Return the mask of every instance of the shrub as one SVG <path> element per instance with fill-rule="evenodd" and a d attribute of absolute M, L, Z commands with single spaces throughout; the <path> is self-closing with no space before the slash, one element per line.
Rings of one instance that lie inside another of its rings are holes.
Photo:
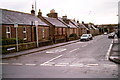
<path fill-rule="evenodd" d="M 77 34 L 73 33 L 72 35 L 71 33 L 69 37 L 72 37 L 77 38 Z"/>
<path fill-rule="evenodd" d="M 16 44 L 16 38 L 3 38 L 2 41 L 2 45 L 5 45 Z M 20 43 L 23 43 L 23 40 L 22 39 L 18 39 L 19 44 Z"/>

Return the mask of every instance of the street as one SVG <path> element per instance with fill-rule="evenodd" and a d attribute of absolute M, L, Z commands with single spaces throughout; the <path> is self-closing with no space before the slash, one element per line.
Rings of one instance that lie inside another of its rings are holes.
<path fill-rule="evenodd" d="M 107 59 L 107 54 L 109 47 L 112 42 L 112 39 L 108 39 L 107 36 L 108 35 L 100 35 L 94 37 L 93 40 L 87 41 L 81 41 L 63 46 L 58 47 L 42 51 L 18 57 L 8 59 L 4 59 L 0 65 L 2 65 L 3 69 L 3 78 L 118 78 L 118 65 L 112 62 Z"/>

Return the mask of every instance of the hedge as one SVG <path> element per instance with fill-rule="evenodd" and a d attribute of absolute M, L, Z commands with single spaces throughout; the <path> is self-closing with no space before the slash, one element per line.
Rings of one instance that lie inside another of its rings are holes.
<path fill-rule="evenodd" d="M 7 45 L 16 44 L 16 38 L 6 38 L 2 39 L 2 45 Z M 22 39 L 18 39 L 18 43 L 23 43 L 23 40 Z"/>

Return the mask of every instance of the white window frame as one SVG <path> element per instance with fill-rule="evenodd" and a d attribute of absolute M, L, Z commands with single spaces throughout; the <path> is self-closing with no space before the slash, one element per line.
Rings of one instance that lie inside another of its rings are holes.
<path fill-rule="evenodd" d="M 11 27 L 10 26 L 6 26 L 6 36 L 7 38 L 11 38 Z M 10 33 L 10 37 L 8 36 Z M 9 32 L 8 30 L 9 27 Z"/>
<path fill-rule="evenodd" d="M 26 27 L 24 27 L 23 31 L 23 35 L 24 35 L 26 36 L 22 36 L 24 37 L 23 40 L 27 40 L 27 38 Z"/>

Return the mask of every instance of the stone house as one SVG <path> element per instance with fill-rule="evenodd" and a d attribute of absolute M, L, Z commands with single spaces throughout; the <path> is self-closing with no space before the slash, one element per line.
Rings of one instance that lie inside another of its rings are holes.
<path fill-rule="evenodd" d="M 38 16 L 42 21 L 43 21 L 50 26 L 50 36 L 53 41 L 53 43 L 65 42 L 66 41 L 67 33 L 66 34 L 67 30 L 68 27 L 60 21 L 58 19 L 58 14 L 56 13 L 54 9 L 50 11 L 51 12 L 46 15 L 49 17 L 44 17 L 43 18 L 42 13 L 39 9 Z"/>
<path fill-rule="evenodd" d="M 70 19 L 67 18 L 67 16 L 63 16 L 61 19 L 60 17 L 58 18 L 60 22 L 61 21 L 63 23 L 68 27 L 67 32 L 67 37 L 68 37 L 72 34 L 78 34 L 77 27 L 77 26 L 72 23 Z"/>

